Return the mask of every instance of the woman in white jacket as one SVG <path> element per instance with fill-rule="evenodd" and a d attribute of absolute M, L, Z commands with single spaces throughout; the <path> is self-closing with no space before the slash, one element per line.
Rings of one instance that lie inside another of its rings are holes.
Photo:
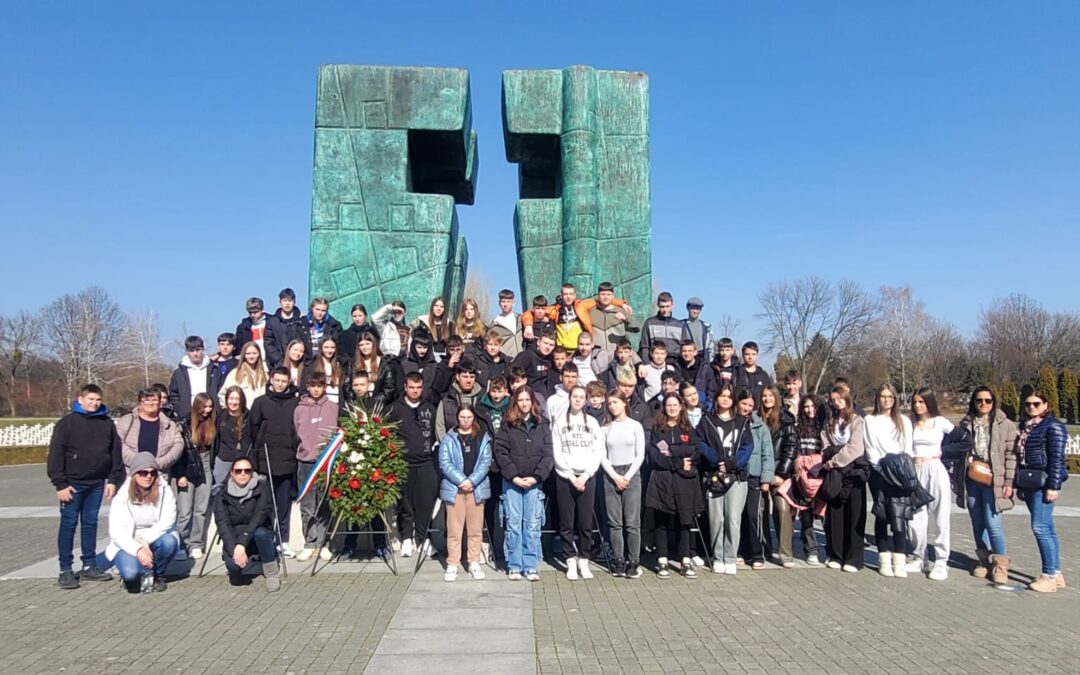
<path fill-rule="evenodd" d="M 104 553 L 99 554 L 98 567 L 103 570 L 115 565 L 130 590 L 134 591 L 137 582 L 142 593 L 166 591 L 165 571 L 175 556 L 181 542 L 175 528 L 177 512 L 175 499 L 170 487 L 160 478 L 153 454 L 139 452 L 129 465 L 129 477 L 117 492 L 109 511 L 109 543 Z"/>
<path fill-rule="evenodd" d="M 554 464 L 557 475 L 556 494 L 563 549 L 567 554 L 567 578 L 571 580 L 592 578 L 589 561 L 595 501 L 595 476 L 606 453 L 604 437 L 599 422 L 584 411 L 587 398 L 586 388 L 578 385 L 571 388 L 569 395 L 569 406 L 565 412 L 552 419 Z"/>
<path fill-rule="evenodd" d="M 894 387 L 888 383 L 877 389 L 873 414 L 865 418 L 865 452 L 867 460 L 874 466 L 870 478 L 870 488 L 877 509 L 877 500 L 884 498 L 890 489 L 879 471 L 879 463 L 884 456 L 891 454 L 905 454 L 913 457 L 913 427 L 910 419 L 900 414 L 900 402 Z M 896 528 L 887 518 L 875 518 L 874 533 L 879 555 L 879 574 L 888 577 L 906 578 L 907 527 Z"/>

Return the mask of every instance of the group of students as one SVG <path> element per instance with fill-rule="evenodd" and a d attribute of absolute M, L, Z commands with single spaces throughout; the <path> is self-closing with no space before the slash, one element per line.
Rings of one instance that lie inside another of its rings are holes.
<path fill-rule="evenodd" d="M 956 426 L 940 414 L 933 391 L 923 388 L 912 397 L 910 416 L 901 415 L 898 393 L 887 383 L 877 390 L 872 414 L 864 415 L 844 380 L 833 381 L 827 400 L 803 393 L 800 374 L 786 372 L 781 391 L 757 363 L 758 345 L 745 342 L 738 359 L 731 339 L 714 340 L 697 297 L 687 301 L 688 318 L 674 319 L 670 293 L 659 294 L 656 314 L 637 325 L 632 308 L 605 283 L 587 300 L 567 283 L 553 303 L 538 295 L 524 315 L 515 315 L 513 291 L 499 291 L 500 313 L 487 325 L 470 298 L 452 320 L 441 297 L 410 325 L 400 300 L 371 314 L 356 304 L 348 329 L 330 315 L 326 299 L 316 298 L 303 315 L 290 289 L 281 291 L 279 310 L 267 316 L 262 301 L 253 297 L 236 332 L 219 335 L 217 354 L 206 356 L 202 339 L 192 336 L 168 387 L 157 385 L 140 392 L 138 409 L 112 424 L 95 385 L 84 387 L 70 414 L 57 424 L 49 456 L 49 475 L 61 499 L 60 586 L 73 589 L 81 579 L 107 579 L 110 565 L 145 591 L 164 589 L 163 567 L 174 557 L 203 557 L 208 516 L 214 514 L 230 573 L 238 580 L 257 555 L 270 591 L 280 587 L 278 556 L 333 557 L 325 541 L 328 514 L 313 491 L 300 502 L 305 544 L 297 553 L 288 544 L 290 502 L 313 468 L 319 448 L 342 416 L 379 408 L 396 425 L 409 469 L 395 515 L 402 556 L 434 553 L 429 533 L 437 500 L 445 507 L 446 581 L 458 579 L 464 541 L 467 574 L 481 579 L 484 549 L 501 537 L 504 566 L 511 579 L 539 580 L 542 528 L 553 520 L 568 579 L 591 578 L 596 551 L 610 551 L 609 572 L 617 577 L 641 577 L 643 551 L 654 550 L 656 575 L 694 578 L 703 566 L 719 574 L 736 574 L 740 562 L 761 570 L 769 558 L 791 569 L 796 520 L 807 564 L 856 572 L 863 568 L 867 491 L 871 491 L 880 574 L 896 578 L 922 572 L 934 580 L 947 579 L 950 550 L 949 515 L 953 497 L 970 512 L 979 562 L 972 574 L 1005 584 L 1009 563 L 1000 515 L 1018 498 L 1026 501 L 1043 564 L 1032 590 L 1050 592 L 1064 586 L 1052 511 L 1066 474 L 1064 467 L 1065 430 L 1037 390 L 1025 396 L 1025 420 L 1019 429 L 1000 410 L 987 386 L 973 392 L 967 416 Z M 96 508 L 112 495 L 109 547 L 101 557 L 94 554 Z M 74 524 L 82 517 L 83 570 L 72 573 Z M 824 521 L 824 555 L 814 532 L 815 518 Z M 384 536 L 375 538 L 379 555 L 393 555 Z M 627 335 L 640 330 L 637 353 Z"/>

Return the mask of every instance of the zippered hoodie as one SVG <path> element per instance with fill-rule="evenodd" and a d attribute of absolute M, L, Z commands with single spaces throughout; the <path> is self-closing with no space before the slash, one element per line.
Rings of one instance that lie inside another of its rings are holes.
<path fill-rule="evenodd" d="M 109 531 L 110 541 L 105 552 L 107 559 L 112 561 L 121 549 L 134 557 L 141 546 L 140 541 L 150 544 L 174 530 L 177 516 L 176 500 L 171 489 L 159 476 L 158 481 L 158 504 L 132 504 L 129 500 L 129 484 L 131 480 L 130 476 L 118 489 L 109 509 Z"/>
<path fill-rule="evenodd" d="M 299 402 L 293 414 L 293 418 L 299 443 L 296 460 L 304 462 L 314 462 L 318 457 L 320 449 L 336 428 L 338 405 L 324 395 L 317 402 L 309 396 L 304 396 Z"/>
<path fill-rule="evenodd" d="M 122 460 L 120 440 L 113 422 L 108 416 L 108 408 L 103 405 L 95 413 L 88 413 L 75 400 L 71 412 L 56 423 L 51 437 L 47 461 L 47 475 L 57 491 L 65 489 L 73 483 L 94 483 L 106 480 L 115 487 L 124 482 L 124 469 Z"/>
<path fill-rule="evenodd" d="M 597 472 L 606 453 L 606 447 L 602 430 L 598 421 L 584 412 L 576 414 L 569 414 L 565 412 L 550 421 L 553 428 L 553 449 L 554 467 L 558 476 L 567 480 L 578 475 L 583 475 L 586 479 L 590 478 Z"/>

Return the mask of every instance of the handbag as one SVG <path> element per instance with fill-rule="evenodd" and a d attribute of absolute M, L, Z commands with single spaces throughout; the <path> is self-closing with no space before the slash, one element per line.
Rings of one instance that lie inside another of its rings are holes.
<path fill-rule="evenodd" d="M 1014 481 L 1016 489 L 1025 490 L 1038 490 L 1044 487 L 1047 479 L 1047 475 L 1045 471 L 1041 469 L 1021 468 L 1017 470 Z"/>
<path fill-rule="evenodd" d="M 967 469 L 967 478 L 980 485 L 987 487 L 993 487 L 993 474 L 990 465 L 986 461 L 972 459 L 969 463 Z"/>

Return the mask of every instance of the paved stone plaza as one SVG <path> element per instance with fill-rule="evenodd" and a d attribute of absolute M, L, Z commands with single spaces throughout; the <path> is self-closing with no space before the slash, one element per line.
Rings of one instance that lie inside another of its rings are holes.
<path fill-rule="evenodd" d="M 399 560 L 400 577 L 378 564 L 335 564 L 313 578 L 294 560 L 281 593 L 266 595 L 259 578 L 249 587 L 231 588 L 218 570 L 203 578 L 178 578 L 163 595 L 135 596 L 122 593 L 118 583 L 87 584 L 73 592 L 55 587 L 56 507 L 42 466 L 0 468 L 0 614 L 0 659 L 4 672 L 167 672 L 372 673 L 460 672 L 465 673 L 704 672 L 1075 672 L 1080 654 L 1080 592 L 1072 589 L 1049 596 L 993 589 L 954 566 L 947 582 L 884 579 L 869 569 L 855 575 L 824 569 L 743 569 L 733 578 L 701 573 L 698 579 L 613 579 L 601 573 L 592 582 L 570 582 L 548 567 L 540 583 L 511 582 L 493 573 L 480 583 L 463 576 L 454 584 L 443 583 L 439 564 L 430 561 L 414 577 L 411 560 Z M 1068 581 L 1080 583 L 1074 572 L 1080 529 L 1080 497 L 1066 487 L 1057 522 Z M 1018 584 L 1038 571 L 1038 558 L 1025 516 L 1012 514 L 1005 521 Z M 953 515 L 953 564 L 966 566 L 972 546 L 966 513 Z M 179 574 L 190 568 L 191 562 L 175 565 Z"/>

